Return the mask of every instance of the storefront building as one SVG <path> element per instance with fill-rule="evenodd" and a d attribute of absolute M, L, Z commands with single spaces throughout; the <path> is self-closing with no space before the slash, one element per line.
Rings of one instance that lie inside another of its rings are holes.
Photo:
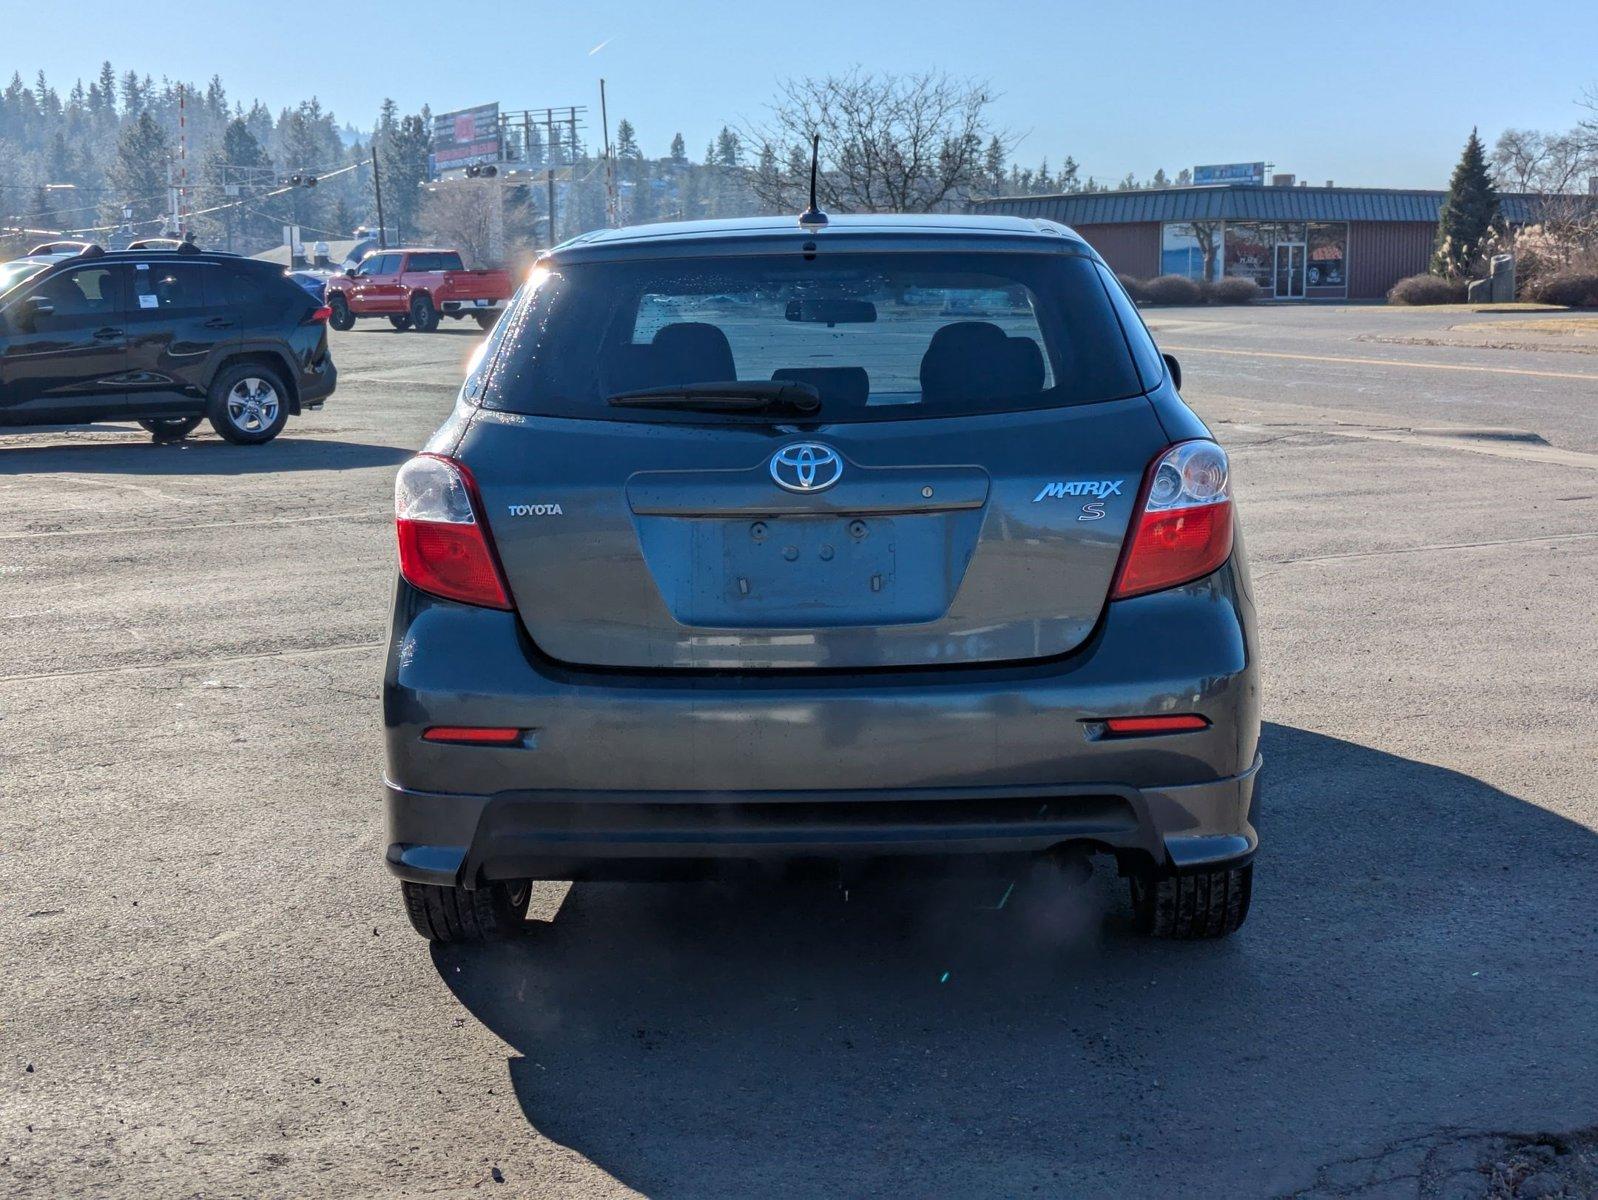
<path fill-rule="evenodd" d="M 1379 299 L 1400 279 L 1429 269 L 1443 191 L 1223 184 L 1185 187 L 990 199 L 972 205 L 973 212 L 1051 219 L 1074 227 L 1118 273 L 1141 279 L 1170 274 L 1206 281 L 1235 276 L 1253 279 L 1267 296 L 1283 300 Z M 1508 223 L 1519 224 L 1534 218 L 1535 196 L 1502 196 L 1501 210 Z"/>

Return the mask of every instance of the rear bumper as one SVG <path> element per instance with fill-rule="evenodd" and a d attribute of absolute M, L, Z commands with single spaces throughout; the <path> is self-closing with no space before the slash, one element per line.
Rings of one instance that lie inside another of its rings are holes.
<path fill-rule="evenodd" d="M 414 882 L 471 886 L 492 879 L 569 879 L 646 876 L 678 865 L 709 860 L 781 860 L 1045 854 L 1072 843 L 1139 855 L 1178 872 L 1237 865 L 1253 857 L 1258 840 L 1252 821 L 1260 762 L 1258 757 L 1244 773 L 1200 784 L 1143 789 L 1117 784 L 1027 788 L 936 788 L 824 793 L 712 793 L 506 792 L 488 796 L 416 792 L 386 784 L 389 831 L 387 863 L 394 875 Z"/>
<path fill-rule="evenodd" d="M 483 303 L 469 300 L 442 300 L 439 305 L 440 311 L 447 315 L 478 313 L 501 313 L 508 303 L 507 300 L 490 300 Z"/>
<path fill-rule="evenodd" d="M 300 373 L 298 381 L 299 400 L 302 407 L 318 407 L 335 391 L 337 379 L 337 370 L 330 354 L 318 365 L 304 369 Z"/>
<path fill-rule="evenodd" d="M 1256 850 L 1259 705 L 1250 603 L 1232 564 L 1197 584 L 1111 604 L 1096 634 L 1067 659 L 1014 666 L 836 674 L 635 674 L 574 670 L 540 657 L 514 615 L 439 601 L 399 583 L 384 691 L 387 750 L 388 865 L 403 879 L 470 886 L 491 878 L 585 878 L 667 871 L 677 861 L 1038 853 L 1076 842 L 1147 857 L 1166 869 L 1191 870 L 1244 861 Z M 1162 712 L 1198 712 L 1211 722 L 1201 731 L 1141 738 L 1106 738 L 1094 719 Z M 517 746 L 469 746 L 424 742 L 421 732 L 430 725 L 510 725 L 529 731 Z"/>

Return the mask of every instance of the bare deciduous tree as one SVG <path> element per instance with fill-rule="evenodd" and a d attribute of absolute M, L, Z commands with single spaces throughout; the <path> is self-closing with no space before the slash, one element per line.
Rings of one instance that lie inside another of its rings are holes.
<path fill-rule="evenodd" d="M 781 84 L 767 121 L 748 130 L 750 142 L 761 148 L 761 167 L 751 174 L 751 183 L 763 206 L 774 212 L 802 207 L 808 188 L 808 149 L 812 135 L 821 135 L 818 190 L 823 208 L 838 212 L 927 212 L 961 207 L 983 179 L 985 149 L 995 137 L 1007 151 L 1014 139 L 988 124 L 988 110 L 996 97 L 986 83 L 957 79 L 937 70 L 905 76 L 867 72 L 857 67 L 838 77 L 788 79 Z"/>
<path fill-rule="evenodd" d="M 1506 129 L 1495 142 L 1491 160 L 1498 186 L 1505 191 L 1535 194 L 1540 200 L 1540 223 L 1549 226 L 1580 225 L 1587 228 L 1594 224 L 1593 206 L 1586 196 L 1589 178 L 1598 172 L 1598 119 L 1561 134 L 1521 129 Z M 1589 99 L 1588 106 L 1598 112 L 1598 99 Z"/>
<path fill-rule="evenodd" d="M 1598 146 L 1579 129 L 1563 134 L 1521 129 L 1506 129 L 1496 141 L 1491 159 L 1498 184 L 1505 191 L 1551 195 L 1585 190 L 1586 176 L 1598 163 L 1593 153 Z"/>
<path fill-rule="evenodd" d="M 496 264 L 491 252 L 494 195 L 488 190 L 497 186 L 488 182 L 457 180 L 438 185 L 427 193 L 417 220 L 424 236 L 440 245 L 460 250 L 467 266 Z M 512 258 L 521 247 L 508 231 L 524 229 L 529 223 L 518 207 L 502 189 L 499 193 L 505 203 L 503 228 L 508 233 L 506 255 Z"/>

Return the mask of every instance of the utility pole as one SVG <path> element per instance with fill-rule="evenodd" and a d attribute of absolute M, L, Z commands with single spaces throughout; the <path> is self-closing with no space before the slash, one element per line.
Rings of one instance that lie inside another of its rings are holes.
<path fill-rule="evenodd" d="M 556 144 L 554 130 L 552 109 L 545 109 L 547 134 L 545 147 L 549 234 L 549 244 L 552 248 L 556 243 L 556 193 L 554 177 L 554 148 Z"/>
<path fill-rule="evenodd" d="M 379 237 L 380 249 L 386 249 L 386 234 L 384 221 L 377 146 L 377 140 L 374 135 L 372 146 L 372 164 L 375 195 L 379 228 L 378 233 Z"/>
<path fill-rule="evenodd" d="M 185 85 L 178 84 L 179 117 L 179 156 L 180 160 L 179 183 L 177 195 L 177 215 L 176 234 L 181 238 L 187 238 L 189 232 L 185 227 L 187 223 L 187 188 L 188 178 L 187 151 L 188 145 L 186 119 L 186 100 L 187 90 Z"/>
<path fill-rule="evenodd" d="M 609 139 L 605 81 L 602 77 L 599 82 L 601 105 L 602 135 L 606 166 L 606 199 L 607 219 L 610 227 L 617 228 L 621 225 L 617 182 L 615 156 Z"/>
<path fill-rule="evenodd" d="M 179 190 L 175 183 L 175 173 L 173 161 L 168 157 L 167 164 L 167 181 L 169 197 L 169 210 L 166 222 L 168 228 L 161 232 L 175 234 L 179 231 L 180 215 L 180 209 Z"/>

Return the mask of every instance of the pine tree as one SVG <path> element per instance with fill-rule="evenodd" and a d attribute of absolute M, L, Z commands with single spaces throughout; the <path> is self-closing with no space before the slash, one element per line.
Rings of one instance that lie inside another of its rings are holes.
<path fill-rule="evenodd" d="M 335 204 L 330 219 L 332 228 L 341 238 L 350 236 L 358 222 L 358 218 L 347 200 L 344 196 L 339 196 Z"/>
<path fill-rule="evenodd" d="M 168 147 L 165 135 L 148 111 L 141 113 L 124 128 L 109 175 L 116 207 L 126 204 L 133 206 L 134 222 L 150 220 L 165 210 L 166 166 Z"/>
<path fill-rule="evenodd" d="M 679 132 L 674 135 L 670 147 L 670 157 L 673 163 L 680 165 L 687 163 L 686 145 L 682 134 Z"/>
<path fill-rule="evenodd" d="M 1165 188 L 1171 186 L 1170 181 L 1163 169 L 1159 167 L 1154 174 L 1150 182 L 1150 187 L 1159 188 Z"/>
<path fill-rule="evenodd" d="M 114 113 L 117 87 L 115 73 L 109 60 L 105 60 L 102 64 L 98 80 L 98 88 L 100 100 L 97 111 Z"/>
<path fill-rule="evenodd" d="M 380 153 L 382 165 L 386 223 L 396 231 L 396 243 L 414 235 L 422 193 L 421 186 L 427 175 L 427 162 L 430 145 L 429 122 L 424 115 L 406 115 L 401 119 L 393 136 L 384 138 Z"/>
<path fill-rule="evenodd" d="M 1483 244 L 1499 217 L 1499 200 L 1488 170 L 1485 151 L 1474 127 L 1453 173 L 1440 215 L 1433 265 L 1434 273 L 1456 278 L 1466 275 L 1475 267 Z"/>
<path fill-rule="evenodd" d="M 1000 139 L 995 135 L 990 141 L 985 151 L 984 170 L 987 186 L 997 193 L 1005 190 L 1005 151 Z"/>
<path fill-rule="evenodd" d="M 622 118 L 617 127 L 616 153 L 619 160 L 634 160 L 643 158 L 642 153 L 637 141 L 634 127 L 627 119 Z"/>

